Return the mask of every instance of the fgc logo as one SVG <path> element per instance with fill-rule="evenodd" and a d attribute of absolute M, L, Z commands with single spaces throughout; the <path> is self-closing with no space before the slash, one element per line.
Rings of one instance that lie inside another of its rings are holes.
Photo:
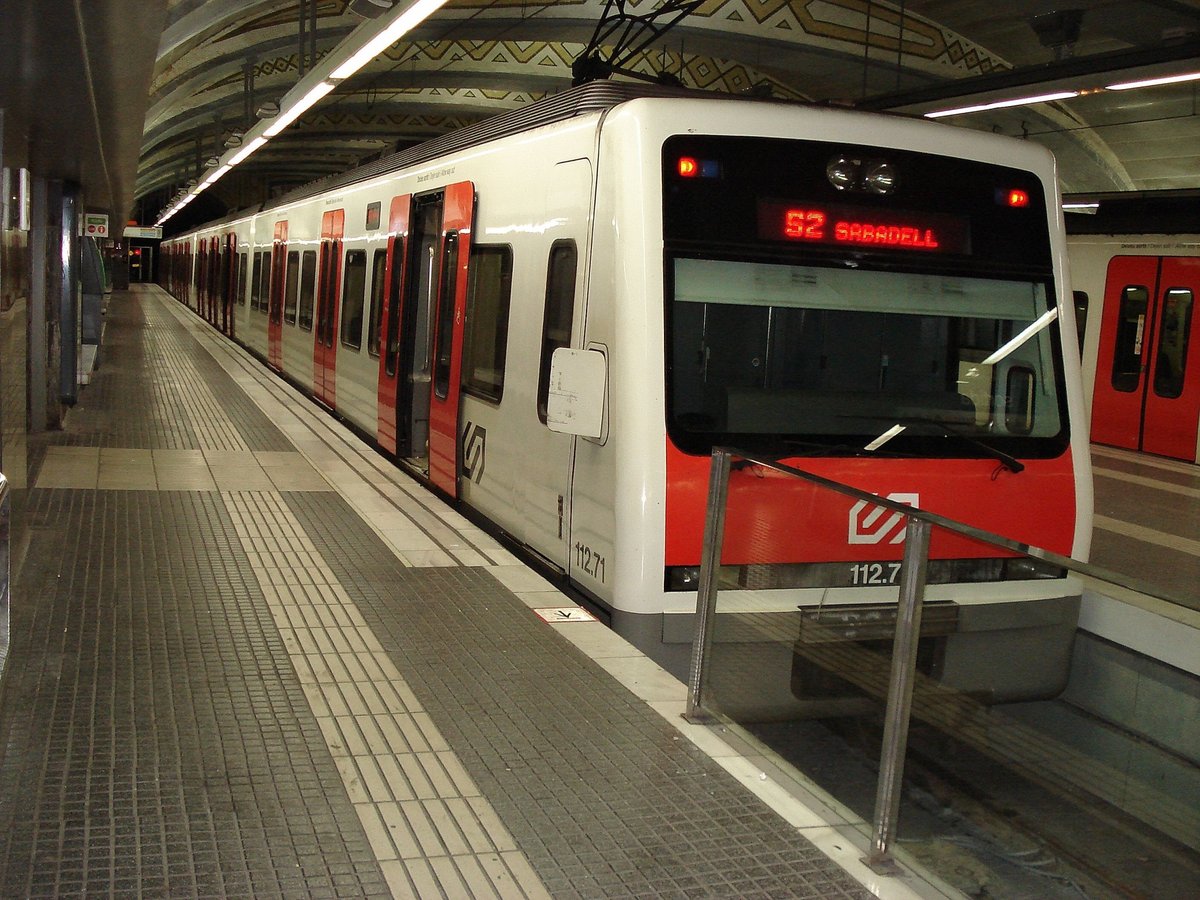
<path fill-rule="evenodd" d="M 861 500 L 852 506 L 849 513 L 848 532 L 848 543 L 852 545 L 875 545 L 887 542 L 891 544 L 899 544 L 903 542 L 905 533 L 903 514 L 889 510 L 884 507 Z M 886 495 L 887 500 L 919 508 L 919 494 L 897 492 Z"/>

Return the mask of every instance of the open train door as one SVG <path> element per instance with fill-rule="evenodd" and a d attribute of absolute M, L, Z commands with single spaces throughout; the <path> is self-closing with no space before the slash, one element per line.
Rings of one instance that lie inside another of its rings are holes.
<path fill-rule="evenodd" d="M 277 370 L 282 370 L 282 325 L 286 252 L 288 233 L 288 224 L 285 220 L 275 223 L 271 257 L 270 280 L 268 295 L 268 363 Z"/>
<path fill-rule="evenodd" d="M 381 340 L 377 400 L 377 442 L 386 452 L 397 453 L 397 408 L 400 374 L 400 331 L 402 290 L 407 270 L 407 251 L 409 235 L 409 224 L 412 199 L 411 194 L 392 198 L 390 207 L 384 303 L 380 325 Z"/>
<path fill-rule="evenodd" d="M 227 336 L 234 338 L 235 307 L 237 296 L 238 280 L 237 276 L 238 264 L 238 241 L 236 232 L 230 232 L 226 238 L 226 244 L 223 256 L 223 325 L 222 329 Z"/>
<path fill-rule="evenodd" d="M 475 196 L 472 182 L 463 182 L 447 186 L 444 197 L 439 286 L 434 323 L 433 365 L 429 420 L 429 477 L 433 484 L 454 498 L 458 496 L 460 394 L 462 351 L 468 281 L 468 269 Z"/>
<path fill-rule="evenodd" d="M 1193 316 L 1194 298 L 1200 286 L 1200 259 L 1187 257 L 1118 256 L 1109 261 L 1092 409 L 1092 441 L 1192 461 L 1197 459 L 1197 433 L 1200 428 L 1200 367 L 1187 358 L 1200 347 L 1200 317 Z"/>

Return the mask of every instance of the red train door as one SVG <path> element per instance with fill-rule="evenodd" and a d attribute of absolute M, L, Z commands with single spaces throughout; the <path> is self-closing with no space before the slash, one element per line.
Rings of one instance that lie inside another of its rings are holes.
<path fill-rule="evenodd" d="M 268 294 L 268 326 L 267 330 L 268 342 L 267 351 L 268 363 L 278 370 L 282 370 L 282 313 L 285 288 L 284 281 L 286 269 L 285 265 L 288 234 L 288 224 L 286 220 L 275 223 L 270 268 L 270 280 Z"/>
<path fill-rule="evenodd" d="M 433 484 L 452 496 L 457 497 L 459 460 L 458 447 L 462 348 L 467 292 L 474 196 L 473 183 L 463 182 L 448 186 L 445 191 L 441 248 L 441 267 L 434 325 L 433 365 L 429 420 L 429 476 Z"/>
<path fill-rule="evenodd" d="M 378 380 L 377 421 L 377 439 L 381 447 L 391 453 L 397 453 L 397 409 L 399 380 L 401 301 L 407 257 L 411 195 L 392 198 L 390 210 L 384 302 L 380 325 L 381 341 Z"/>
<path fill-rule="evenodd" d="M 323 214 L 319 263 L 316 320 L 314 331 L 314 392 L 317 398 L 332 408 L 336 406 L 335 378 L 336 372 L 336 355 L 342 238 L 344 233 L 345 210 L 331 210 Z"/>
<path fill-rule="evenodd" d="M 1108 268 L 1092 410 L 1092 439 L 1097 442 L 1193 461 L 1197 458 L 1197 433 L 1200 428 L 1200 366 L 1187 358 L 1200 346 L 1200 317 L 1193 315 L 1195 294 L 1200 286 L 1200 259 L 1183 257 L 1122 257 L 1113 257 Z"/>

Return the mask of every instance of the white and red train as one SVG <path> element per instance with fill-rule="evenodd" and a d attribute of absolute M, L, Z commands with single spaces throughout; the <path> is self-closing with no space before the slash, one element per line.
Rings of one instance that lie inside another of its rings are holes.
<path fill-rule="evenodd" d="M 1091 534 L 1091 479 L 1066 251 L 1053 159 L 1037 146 L 924 121 L 716 96 L 639 96 L 604 83 L 575 90 L 163 243 L 165 282 L 175 295 L 311 393 L 435 489 L 511 538 L 609 615 L 612 626 L 674 671 L 686 674 L 712 446 L 730 445 L 792 461 L 810 471 L 1066 555 L 1086 558 Z M 722 578 L 758 609 L 839 608 L 849 623 L 893 606 L 901 525 L 845 498 L 749 468 L 732 473 Z M 929 593 L 954 611 L 938 630 L 925 664 L 942 681 L 997 699 L 1054 694 L 1064 683 L 1079 602 L 1079 584 L 992 549 L 935 534 Z"/>

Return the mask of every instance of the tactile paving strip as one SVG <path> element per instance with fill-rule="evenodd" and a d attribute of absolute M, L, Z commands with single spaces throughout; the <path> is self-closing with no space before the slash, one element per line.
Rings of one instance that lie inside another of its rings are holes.
<path fill-rule="evenodd" d="M 615 683 L 598 665 L 564 641 L 485 571 L 477 568 L 403 569 L 343 501 L 291 493 L 282 495 L 426 711 L 514 837 L 554 897 L 868 897 L 864 889 L 637 698 Z"/>

